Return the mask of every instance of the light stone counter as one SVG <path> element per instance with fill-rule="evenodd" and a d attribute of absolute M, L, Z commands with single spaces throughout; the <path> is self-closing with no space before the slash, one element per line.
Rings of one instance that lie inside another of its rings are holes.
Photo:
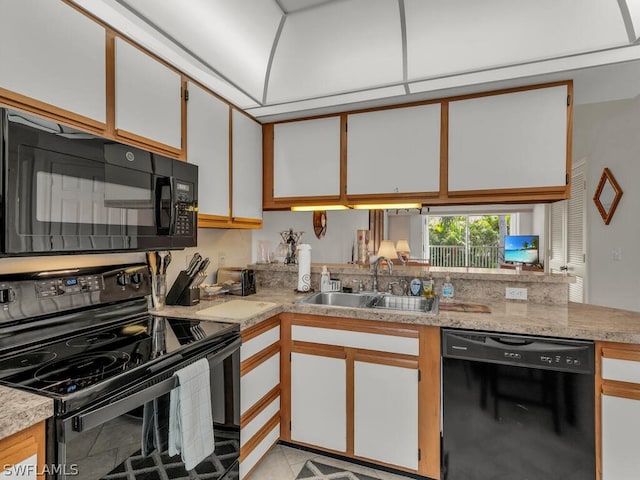
<path fill-rule="evenodd" d="M 443 311 L 436 315 L 358 308 L 337 307 L 292 303 L 303 296 L 290 289 L 259 289 L 257 294 L 245 297 L 225 296 L 214 301 L 203 301 L 196 307 L 167 307 L 156 314 L 160 315 L 235 322 L 245 329 L 282 312 L 304 313 L 325 316 L 447 327 L 570 338 L 593 340 L 603 340 L 626 343 L 640 343 L 640 312 L 635 312 L 583 304 L 570 303 L 565 305 L 545 304 L 517 301 L 498 301 L 482 302 L 490 308 L 491 313 L 478 313 Z M 241 299 L 248 301 L 267 301 L 277 303 L 275 307 L 254 317 L 238 320 L 196 315 L 197 311 L 213 306 L 217 302 L 233 300 Z M 456 299 L 459 303 L 464 300 Z"/>
<path fill-rule="evenodd" d="M 53 400 L 46 397 L 14 389 L 4 386 L 0 386 L 0 404 L 2 408 L 0 412 L 0 439 L 7 437 L 13 434 L 30 427 L 52 416 L 54 412 L 53 407 Z"/>

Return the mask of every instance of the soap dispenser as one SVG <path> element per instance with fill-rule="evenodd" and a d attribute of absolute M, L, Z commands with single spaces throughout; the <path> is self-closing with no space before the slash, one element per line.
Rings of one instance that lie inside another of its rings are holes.
<path fill-rule="evenodd" d="M 328 271 L 326 266 L 323 266 L 322 269 L 320 283 L 320 288 L 321 292 L 326 292 L 330 291 L 331 287 L 330 286 L 330 275 Z"/>

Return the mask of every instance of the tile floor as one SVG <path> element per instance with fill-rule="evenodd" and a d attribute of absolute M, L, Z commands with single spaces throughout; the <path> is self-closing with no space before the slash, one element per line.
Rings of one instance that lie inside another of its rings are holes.
<path fill-rule="evenodd" d="M 339 467 L 343 467 L 357 473 L 362 473 L 381 480 L 406 480 L 410 478 L 405 476 L 385 472 L 335 459 L 330 457 L 326 457 L 315 453 L 289 447 L 282 445 L 275 445 L 265 457 L 256 469 L 246 480 L 294 480 L 308 459 L 314 459 L 328 465 Z"/>

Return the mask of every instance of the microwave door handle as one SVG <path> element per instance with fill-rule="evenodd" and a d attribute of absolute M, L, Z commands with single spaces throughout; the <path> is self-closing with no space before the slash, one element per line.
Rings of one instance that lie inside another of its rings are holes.
<path fill-rule="evenodd" d="M 173 209 L 174 203 L 172 184 L 171 178 L 167 177 L 160 177 L 156 179 L 155 196 L 155 212 L 157 233 L 161 235 L 168 235 L 172 233 L 174 228 L 174 213 Z M 168 211 L 169 215 L 169 220 L 168 225 L 165 226 L 162 221 L 163 205 L 162 203 L 163 199 L 163 193 L 167 187 L 169 189 L 169 193 L 168 197 L 169 205 Z"/>

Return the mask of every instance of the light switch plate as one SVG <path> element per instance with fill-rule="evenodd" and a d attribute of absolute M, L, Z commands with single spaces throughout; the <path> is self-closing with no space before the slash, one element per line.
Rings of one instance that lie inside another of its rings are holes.
<path fill-rule="evenodd" d="M 505 291 L 505 298 L 508 299 L 523 300 L 527 300 L 527 288 L 519 288 L 507 287 Z"/>

